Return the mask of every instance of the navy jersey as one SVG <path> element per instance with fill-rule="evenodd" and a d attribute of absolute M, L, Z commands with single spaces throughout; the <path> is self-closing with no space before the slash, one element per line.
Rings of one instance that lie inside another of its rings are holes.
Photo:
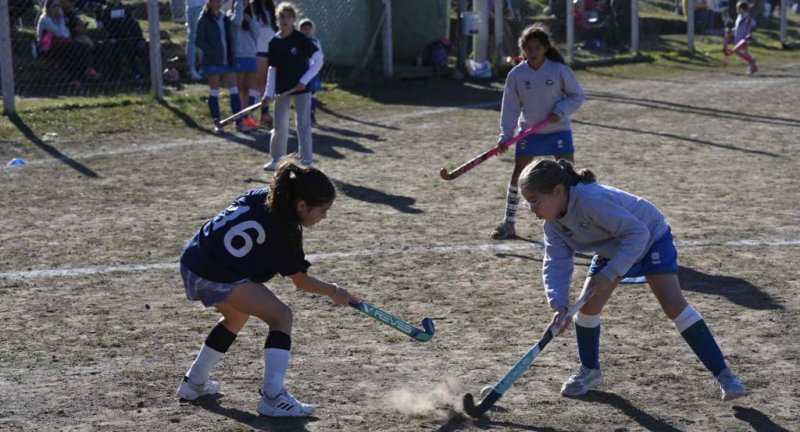
<path fill-rule="evenodd" d="M 294 88 L 298 83 L 310 66 L 310 58 L 318 49 L 310 39 L 300 32 L 295 30 L 289 36 L 283 37 L 278 32 L 269 43 L 268 57 L 270 66 L 274 66 L 277 70 L 276 85 L 276 94 L 281 94 Z"/>
<path fill-rule="evenodd" d="M 180 261 L 194 273 L 207 280 L 223 283 L 247 279 L 257 282 L 266 282 L 279 273 L 284 277 L 301 272 L 306 272 L 311 264 L 305 260 L 303 250 L 293 250 L 287 237 L 281 232 L 279 223 L 274 213 L 268 212 L 265 204 L 269 189 L 263 188 L 249 191 L 235 199 L 231 205 L 205 224 L 186 245 L 181 257 Z"/>

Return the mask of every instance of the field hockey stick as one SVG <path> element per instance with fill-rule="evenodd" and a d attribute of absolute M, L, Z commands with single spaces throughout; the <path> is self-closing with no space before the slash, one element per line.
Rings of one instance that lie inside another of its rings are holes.
<path fill-rule="evenodd" d="M 433 322 L 430 318 L 423 318 L 422 323 L 424 330 L 418 328 L 391 314 L 363 301 L 359 302 L 350 301 L 349 305 L 354 308 L 375 319 L 386 324 L 415 339 L 424 342 L 429 340 L 433 337 L 435 330 Z"/>
<path fill-rule="evenodd" d="M 229 123 L 245 116 L 258 109 L 262 106 L 261 101 L 249 106 L 238 112 L 220 121 L 220 126 L 223 126 Z M 270 100 L 276 100 L 281 98 L 287 96 L 294 94 L 293 90 L 274 96 Z"/>
<path fill-rule="evenodd" d="M 473 417 L 477 418 L 481 416 L 495 404 L 515 381 L 524 373 L 533 362 L 537 356 L 552 339 L 557 336 L 560 329 L 552 325 L 544 335 L 524 356 L 520 358 L 498 384 L 491 389 L 491 392 L 484 396 L 476 406 L 474 396 L 470 393 L 465 394 L 463 398 L 463 406 L 466 413 Z M 567 310 L 564 320 L 571 319 L 574 314 L 590 299 L 594 292 L 594 289 L 589 289 L 580 297 L 579 297 L 575 304 Z"/>
<path fill-rule="evenodd" d="M 440 171 L 441 178 L 448 181 L 452 180 L 479 165 L 488 159 L 498 154 L 523 139 L 543 128 L 551 123 L 549 119 L 545 119 L 516 136 L 471 159 L 451 172 L 448 172 L 446 168 L 442 168 Z"/>
<path fill-rule="evenodd" d="M 270 96 L 270 100 L 276 100 L 289 95 L 294 94 L 294 89 L 275 96 L 275 82 L 277 74 L 274 67 L 268 67 L 267 84 L 265 90 L 265 94 Z M 260 108 L 262 104 L 260 100 L 259 102 L 249 106 L 238 112 L 220 121 L 220 126 L 223 126 L 231 122 L 243 117 Z"/>

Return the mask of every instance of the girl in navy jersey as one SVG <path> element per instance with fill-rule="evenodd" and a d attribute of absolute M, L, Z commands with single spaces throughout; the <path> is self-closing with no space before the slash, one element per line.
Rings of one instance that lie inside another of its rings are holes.
<path fill-rule="evenodd" d="M 296 115 L 298 141 L 302 164 L 311 165 L 313 161 L 313 155 L 311 125 L 311 93 L 307 87 L 309 83 L 321 70 L 323 63 L 322 53 L 313 42 L 294 27 L 297 14 L 295 6 L 287 2 L 282 2 L 277 7 L 276 12 L 280 31 L 270 40 L 268 57 L 270 66 L 276 69 L 275 91 L 277 95 L 291 92 L 292 96 L 276 99 L 274 110 L 274 127 L 270 140 L 270 154 L 272 160 L 262 167 L 267 171 L 274 170 L 286 152 L 288 137 L 290 106 L 293 98 Z M 268 104 L 270 99 L 265 93 L 262 105 Z"/>
<path fill-rule="evenodd" d="M 526 59 L 511 70 L 507 76 L 501 108 L 501 132 L 499 143 L 506 141 L 514 136 L 517 130 L 522 131 L 548 118 L 553 123 L 515 145 L 515 163 L 507 192 L 504 219 L 489 236 L 493 239 L 506 239 L 516 236 L 515 222 L 519 198 L 517 183 L 520 172 L 535 156 L 554 155 L 556 159 L 566 158 L 573 161 L 573 147 L 570 116 L 579 109 L 584 99 L 583 89 L 557 49 L 552 45 L 549 33 L 538 23 L 524 29 L 518 41 Z"/>
<path fill-rule="evenodd" d="M 520 192 L 536 216 L 543 220 L 544 240 L 543 279 L 548 303 L 555 313 L 551 326 L 558 325 L 563 330 L 569 322 L 563 317 L 568 308 L 574 253 L 595 253 L 584 284 L 584 291 L 594 289 L 594 294 L 576 315 L 575 326 L 580 364 L 576 371 L 562 386 L 561 393 L 566 396 L 579 396 L 604 383 L 600 364 L 600 313 L 623 277 L 644 277 L 664 312 L 703 364 L 717 380 L 724 402 L 746 396 L 747 391 L 726 363 L 713 335 L 700 314 L 684 298 L 678 277 L 677 253 L 670 228 L 661 212 L 650 202 L 621 190 L 596 183 L 595 174 L 585 169 L 576 174 L 570 162 L 563 160 L 540 160 L 532 163 L 523 170 L 519 178 Z"/>
<path fill-rule="evenodd" d="M 250 317 L 254 316 L 268 324 L 269 330 L 264 347 L 263 392 L 256 411 L 265 416 L 286 417 L 310 416 L 315 407 L 300 402 L 285 389 L 284 381 L 290 357 L 292 321 L 292 310 L 263 284 L 278 274 L 290 278 L 298 290 L 329 296 L 336 305 L 345 306 L 358 300 L 338 285 L 325 282 L 307 274 L 310 263 L 306 261 L 302 244 L 303 228 L 311 227 L 326 217 L 336 195 L 335 187 L 329 178 L 317 169 L 299 165 L 295 159 L 284 158 L 279 165 L 268 188 L 252 190 L 236 198 L 231 205 L 205 224 L 186 245 L 179 262 L 187 299 L 201 301 L 205 307 L 214 306 L 223 316 L 207 337 L 203 346 L 180 385 L 177 394 L 183 399 L 192 400 L 219 392 L 219 382 L 210 379 L 211 370 L 224 355 Z"/>

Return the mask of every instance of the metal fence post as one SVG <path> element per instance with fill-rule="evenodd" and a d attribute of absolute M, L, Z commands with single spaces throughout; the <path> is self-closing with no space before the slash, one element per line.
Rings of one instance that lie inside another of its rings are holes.
<path fill-rule="evenodd" d="M 385 77 L 391 77 L 394 75 L 393 70 L 393 44 L 392 21 L 392 4 L 391 0 L 383 0 L 385 15 L 385 19 L 383 31 L 383 48 L 382 52 L 383 58 L 383 72 Z"/>
<path fill-rule="evenodd" d="M 147 4 L 149 37 L 151 86 L 151 92 L 157 100 L 164 100 L 161 54 L 160 31 L 160 17 L 158 0 L 148 0 Z"/>
<path fill-rule="evenodd" d="M 0 85 L 2 85 L 4 100 L 4 112 L 7 114 L 16 114 L 14 78 L 13 69 L 13 62 L 11 46 L 10 27 L 8 0 L 0 0 Z"/>
<path fill-rule="evenodd" d="M 631 51 L 636 54 L 638 54 L 640 50 L 639 18 L 639 0 L 631 0 Z"/>
<path fill-rule="evenodd" d="M 575 22 L 574 13 L 574 5 L 572 0 L 566 0 L 566 39 L 568 58 L 568 63 L 573 64 L 575 60 L 575 37 L 574 20 Z"/>
<path fill-rule="evenodd" d="M 695 0 L 688 0 L 687 5 L 687 11 L 684 11 L 684 15 L 686 16 L 687 20 L 687 47 L 690 52 L 693 52 L 695 49 Z"/>

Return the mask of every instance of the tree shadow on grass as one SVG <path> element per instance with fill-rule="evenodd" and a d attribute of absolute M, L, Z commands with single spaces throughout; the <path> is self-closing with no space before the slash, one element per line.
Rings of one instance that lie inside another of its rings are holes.
<path fill-rule="evenodd" d="M 724 275 L 711 275 L 699 272 L 693 269 L 681 266 L 679 270 L 679 277 L 682 289 L 695 292 L 722 296 L 737 305 L 756 310 L 768 310 L 785 309 L 782 305 L 778 304 L 770 295 L 762 291 L 758 287 L 743 279 Z"/>
<path fill-rule="evenodd" d="M 403 196 L 389 194 L 385 192 L 363 186 L 356 185 L 339 180 L 334 179 L 337 189 L 350 198 L 371 203 L 378 204 L 387 205 L 403 213 L 412 214 L 418 214 L 423 213 L 423 210 L 413 207 L 416 201 L 414 198 Z"/>
<path fill-rule="evenodd" d="M 575 120 L 573 118 L 573 123 L 599 128 L 645 135 L 668 138 L 680 141 L 715 147 L 723 149 L 736 151 L 749 154 L 753 154 L 779 158 L 783 157 L 783 155 L 775 153 L 759 150 L 754 150 L 738 147 L 730 144 L 726 144 L 710 141 L 697 139 L 665 132 L 657 132 L 606 124 L 596 123 L 587 121 Z"/>
<path fill-rule="evenodd" d="M 223 397 L 220 395 L 213 396 L 205 397 L 190 403 L 212 413 L 226 417 L 252 428 L 258 430 L 274 432 L 308 432 L 306 425 L 310 422 L 319 420 L 315 417 L 279 418 L 264 417 L 234 408 L 223 407 L 218 401 Z"/>
<path fill-rule="evenodd" d="M 96 172 L 86 166 L 64 154 L 54 147 L 46 143 L 38 137 L 34 131 L 15 113 L 8 115 L 9 119 L 26 138 L 32 143 L 37 146 L 53 158 L 62 162 L 84 176 L 92 178 L 98 178 L 99 176 Z"/>
<path fill-rule="evenodd" d="M 734 415 L 737 419 L 745 421 L 750 424 L 754 431 L 759 432 L 789 432 L 790 430 L 775 423 L 765 414 L 758 410 L 753 408 L 738 406 L 734 406 L 732 410 L 736 411 Z"/>
<path fill-rule="evenodd" d="M 606 103 L 616 103 L 637 106 L 649 109 L 653 109 L 676 112 L 684 114 L 699 115 L 736 121 L 739 122 L 755 122 L 781 126 L 796 127 L 800 127 L 800 120 L 793 118 L 761 115 L 740 111 L 725 110 L 709 107 L 705 107 L 679 103 L 663 100 L 640 98 L 612 93 L 606 92 L 587 92 L 587 99 L 597 101 L 602 101 Z"/>
<path fill-rule="evenodd" d="M 681 432 L 681 430 L 672 426 L 664 421 L 657 418 L 652 415 L 645 412 L 633 405 L 627 400 L 613 393 L 594 390 L 586 394 L 575 399 L 591 402 L 603 403 L 611 406 L 617 409 L 637 423 L 643 428 L 650 431 L 669 432 Z"/>
<path fill-rule="evenodd" d="M 531 431 L 540 432 L 559 432 L 559 429 L 548 427 L 541 427 L 533 425 L 529 425 L 508 421 L 495 421 L 486 416 L 473 420 L 462 416 L 458 416 L 450 419 L 436 430 L 438 432 L 452 432 L 462 430 L 471 426 L 479 429 L 488 430 L 494 429 L 511 430 Z"/>

